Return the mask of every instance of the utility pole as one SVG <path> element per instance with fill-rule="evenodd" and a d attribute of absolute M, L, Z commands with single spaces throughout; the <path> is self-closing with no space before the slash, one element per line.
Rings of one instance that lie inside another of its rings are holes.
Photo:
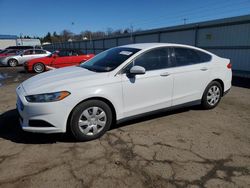
<path fill-rule="evenodd" d="M 23 40 L 22 39 L 23 33 L 20 33 L 21 44 L 23 47 Z"/>
<path fill-rule="evenodd" d="M 184 22 L 184 26 L 186 24 L 187 20 L 187 18 L 184 18 L 183 20 Z"/>
<path fill-rule="evenodd" d="M 130 40 L 133 41 L 133 26 L 134 25 L 130 24 Z"/>
<path fill-rule="evenodd" d="M 92 33 L 89 33 L 89 40 L 91 46 L 92 44 Z"/>

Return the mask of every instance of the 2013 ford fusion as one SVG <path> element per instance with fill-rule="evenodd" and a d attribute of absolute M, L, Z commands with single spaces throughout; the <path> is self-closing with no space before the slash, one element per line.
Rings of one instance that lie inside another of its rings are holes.
<path fill-rule="evenodd" d="M 108 50 L 103 52 L 79 66 L 64 68 L 44 73 L 33 77 L 25 81 L 17 87 L 17 108 L 20 115 L 20 120 L 23 130 L 32 132 L 47 133 L 53 133 L 71 131 L 78 141 L 82 141 L 91 140 L 100 137 L 109 129 L 111 125 L 124 120 L 159 111 L 176 107 L 201 104 L 205 109 L 214 108 L 219 102 L 222 96 L 230 89 L 232 76 L 231 65 L 230 60 L 219 57 L 207 51 L 191 46 L 175 44 L 151 43 L 135 44 L 117 47 Z"/>

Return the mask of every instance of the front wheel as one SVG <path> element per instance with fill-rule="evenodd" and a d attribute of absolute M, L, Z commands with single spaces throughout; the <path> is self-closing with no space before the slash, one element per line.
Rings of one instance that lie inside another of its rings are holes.
<path fill-rule="evenodd" d="M 8 61 L 8 65 L 11 67 L 16 67 L 18 65 L 18 61 L 15 59 L 11 59 Z"/>
<path fill-rule="evenodd" d="M 72 113 L 70 124 L 70 128 L 75 138 L 79 141 L 87 141 L 95 139 L 100 137 L 110 128 L 112 121 L 112 112 L 110 108 L 105 102 L 97 100 L 91 100 L 84 102 L 75 107 L 75 108 Z"/>
<path fill-rule="evenodd" d="M 205 90 L 205 91 L 202 98 L 202 107 L 205 109 L 211 109 L 216 107 L 220 101 L 221 100 L 222 92 L 222 88 L 220 83 L 216 81 L 214 81 L 210 83 Z"/>
<path fill-rule="evenodd" d="M 45 67 L 44 64 L 40 63 L 36 63 L 33 67 L 34 72 L 39 73 L 41 73 L 45 71 Z"/>

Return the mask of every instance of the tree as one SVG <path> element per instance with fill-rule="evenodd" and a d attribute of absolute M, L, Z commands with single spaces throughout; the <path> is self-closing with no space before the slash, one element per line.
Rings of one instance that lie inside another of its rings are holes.
<path fill-rule="evenodd" d="M 52 35 L 51 34 L 49 31 L 46 36 L 42 37 L 41 40 L 42 43 L 47 42 L 51 43 L 64 42 L 68 42 L 69 40 L 70 39 L 74 41 L 88 40 L 92 40 L 106 37 L 107 36 L 114 36 L 124 34 L 128 34 L 132 32 L 136 32 L 140 31 L 142 30 L 138 29 L 134 31 L 130 28 L 127 28 L 123 30 L 121 29 L 117 29 L 115 30 L 109 27 L 106 31 L 93 31 L 87 30 L 83 31 L 78 34 L 74 34 L 74 33 L 68 30 L 63 30 L 60 34 L 56 34 L 58 33 L 54 31 Z M 30 36 L 26 36 L 24 37 L 28 37 Z"/>
<path fill-rule="evenodd" d="M 51 39 L 52 43 L 62 42 L 61 41 L 61 36 L 59 35 L 54 31 L 52 36 Z"/>
<path fill-rule="evenodd" d="M 61 36 L 62 42 L 68 41 L 68 40 L 73 38 L 74 35 L 75 34 L 68 30 L 64 30 L 61 32 Z"/>
<path fill-rule="evenodd" d="M 46 36 L 42 39 L 42 43 L 47 42 L 51 43 L 52 41 L 51 37 L 51 33 L 49 31 Z"/>
<path fill-rule="evenodd" d="M 26 35 L 22 38 L 27 39 L 31 39 L 31 37 L 27 35 Z"/>

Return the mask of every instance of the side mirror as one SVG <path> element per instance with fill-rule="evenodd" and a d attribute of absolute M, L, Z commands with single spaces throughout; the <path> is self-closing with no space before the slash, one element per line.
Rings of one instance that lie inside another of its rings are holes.
<path fill-rule="evenodd" d="M 23 56 L 23 54 L 20 54 L 20 56 Z"/>
<path fill-rule="evenodd" d="M 133 75 L 141 74 L 145 74 L 146 72 L 145 68 L 141 66 L 134 66 L 130 69 L 129 73 Z"/>

